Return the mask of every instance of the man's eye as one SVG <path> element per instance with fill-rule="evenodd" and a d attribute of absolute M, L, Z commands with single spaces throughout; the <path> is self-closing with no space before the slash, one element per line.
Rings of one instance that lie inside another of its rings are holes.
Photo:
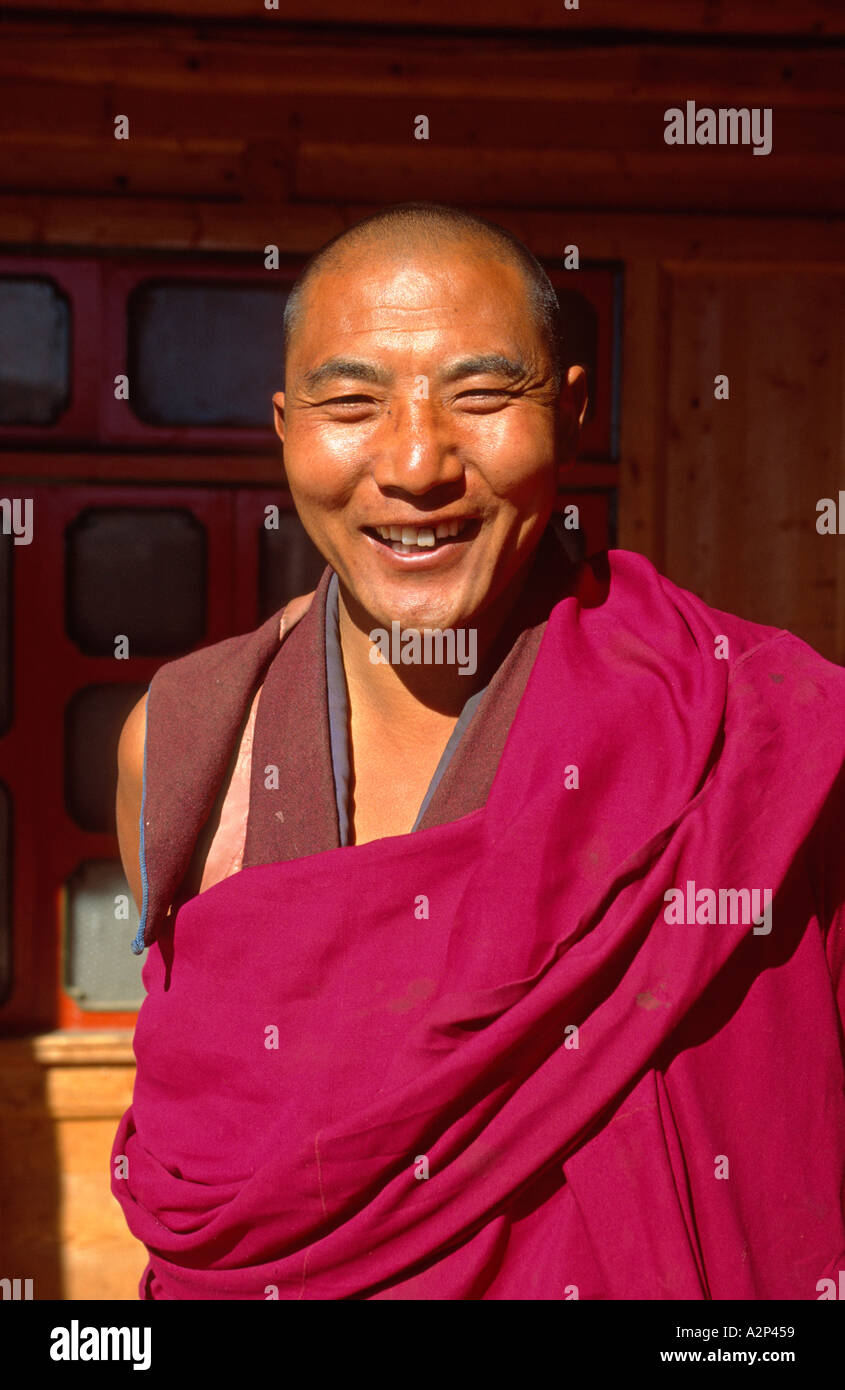
<path fill-rule="evenodd" d="M 510 397 L 514 394 L 504 388 L 487 388 L 485 389 L 477 389 L 461 393 L 456 399 L 458 400 L 499 401 Z"/>
<path fill-rule="evenodd" d="M 329 399 L 323 404 L 347 404 L 358 405 L 371 403 L 372 398 L 364 395 L 349 395 Z"/>

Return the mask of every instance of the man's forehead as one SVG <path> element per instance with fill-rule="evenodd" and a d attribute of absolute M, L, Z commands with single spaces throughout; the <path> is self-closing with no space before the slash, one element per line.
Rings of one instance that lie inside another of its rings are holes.
<path fill-rule="evenodd" d="M 457 314 L 469 298 L 483 310 L 483 301 L 501 296 L 512 298 L 529 312 L 527 284 L 519 268 L 488 248 L 479 248 L 471 239 L 451 240 L 441 245 L 370 244 L 352 249 L 318 269 L 305 287 L 304 306 L 305 316 L 316 311 L 342 321 L 354 303 L 356 316 L 363 311 L 375 312 L 388 306 L 410 321 L 435 308 L 446 314 Z"/>
<path fill-rule="evenodd" d="M 490 254 L 480 258 L 471 243 L 467 251 L 451 242 L 441 253 L 429 247 L 413 254 L 403 248 L 400 254 L 351 255 L 320 269 L 303 296 L 298 346 L 310 369 L 317 364 L 314 359 L 335 356 L 363 357 L 372 351 L 408 350 L 420 353 L 439 347 L 444 329 L 462 344 L 454 349 L 465 355 L 485 353 L 511 357 L 525 355 L 536 332 L 536 320 L 529 300 L 528 289 L 519 269 Z"/>
<path fill-rule="evenodd" d="M 470 233 L 435 230 L 429 233 L 416 228 L 409 233 L 383 230 L 359 237 L 332 249 L 316 273 L 354 271 L 363 264 L 370 266 L 427 266 L 433 262 L 455 261 L 468 265 L 510 265 L 513 261 L 494 240 Z"/>

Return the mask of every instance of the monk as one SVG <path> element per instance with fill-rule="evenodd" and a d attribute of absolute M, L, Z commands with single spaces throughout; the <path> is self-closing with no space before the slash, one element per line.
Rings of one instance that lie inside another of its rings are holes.
<path fill-rule="evenodd" d="M 163 665 L 124 727 L 119 749 L 118 828 L 123 864 L 142 916 L 135 951 L 146 950 L 134 1096 L 114 1141 L 111 1188 L 149 1259 L 139 1287 L 143 1299 L 747 1299 L 828 1299 L 845 1281 L 845 1105 L 841 1024 L 845 994 L 842 827 L 845 675 L 789 633 L 716 611 L 663 577 L 641 556 L 618 550 L 580 561 L 561 543 L 552 512 L 587 409 L 584 370 L 569 363 L 554 289 L 528 249 L 502 229 L 451 207 L 406 203 L 355 224 L 310 260 L 287 302 L 285 388 L 272 399 L 288 484 L 301 521 L 328 565 L 317 588 L 250 632 Z"/>

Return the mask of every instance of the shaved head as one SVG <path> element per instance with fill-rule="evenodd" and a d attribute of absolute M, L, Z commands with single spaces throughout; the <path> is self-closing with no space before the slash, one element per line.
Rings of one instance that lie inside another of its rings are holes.
<path fill-rule="evenodd" d="M 417 252 L 459 245 L 467 260 L 497 260 L 517 267 L 525 281 L 527 309 L 549 354 L 556 388 L 560 386 L 564 358 L 560 309 L 555 291 L 543 267 L 518 239 L 501 227 L 463 210 L 435 203 L 413 202 L 391 207 L 367 217 L 334 238 L 309 259 L 289 293 L 284 316 L 285 362 L 289 359 L 291 346 L 299 329 L 309 289 L 322 271 L 338 270 L 368 250 L 381 257 L 403 260 Z"/>

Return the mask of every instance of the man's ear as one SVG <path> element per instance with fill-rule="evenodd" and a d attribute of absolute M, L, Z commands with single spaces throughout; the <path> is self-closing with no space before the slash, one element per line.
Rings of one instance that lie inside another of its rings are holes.
<path fill-rule="evenodd" d="M 577 454 L 580 433 L 584 422 L 589 401 L 587 391 L 587 377 L 584 368 L 578 365 L 572 365 L 568 370 L 565 381 L 562 386 L 558 406 L 558 466 L 564 467 L 574 462 Z"/>
<path fill-rule="evenodd" d="M 282 390 L 273 395 L 272 400 L 274 411 L 274 424 L 275 430 L 282 444 L 284 444 L 284 416 L 285 394 Z"/>

